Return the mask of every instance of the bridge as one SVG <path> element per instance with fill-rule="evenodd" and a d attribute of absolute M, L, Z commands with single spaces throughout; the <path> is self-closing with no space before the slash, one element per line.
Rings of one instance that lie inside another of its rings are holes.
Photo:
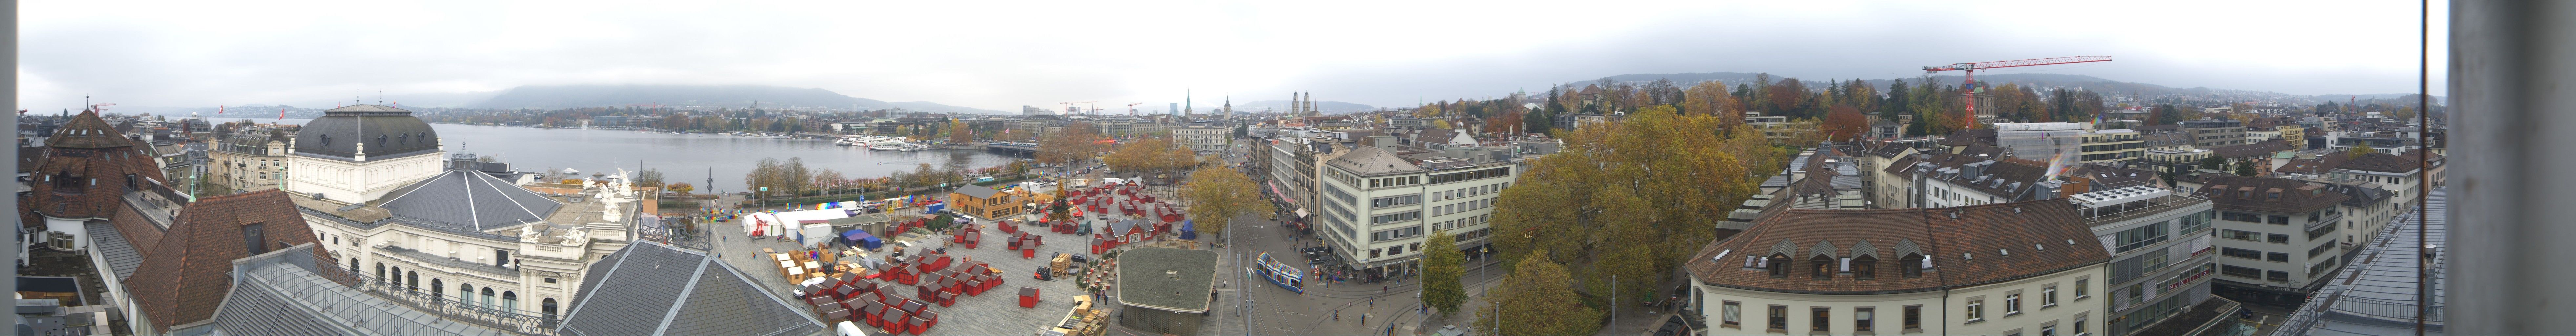
<path fill-rule="evenodd" d="M 985 143 L 985 148 L 989 149 L 1008 150 L 1013 150 L 1029 152 L 1034 152 L 1038 150 L 1038 143 L 1030 142 L 1008 142 L 994 141 Z"/>

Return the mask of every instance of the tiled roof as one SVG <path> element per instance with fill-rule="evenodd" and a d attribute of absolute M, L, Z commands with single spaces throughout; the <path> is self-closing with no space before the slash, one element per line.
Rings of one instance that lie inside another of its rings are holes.
<path fill-rule="evenodd" d="M 1361 176 L 1375 176 L 1419 172 L 1424 170 L 1380 148 L 1364 146 L 1351 149 L 1349 153 L 1328 161 L 1327 164 L 1344 169 Z"/>
<path fill-rule="evenodd" d="M 74 116 L 45 141 L 49 147 L 68 148 L 106 148 L 129 147 L 134 144 L 113 126 L 107 123 L 97 115 L 95 111 L 86 110 Z"/>
<path fill-rule="evenodd" d="M 564 335 L 807 335 L 827 332 L 825 325 L 802 309 L 768 291 L 760 290 L 739 270 L 702 252 L 680 249 L 648 241 L 640 241 L 611 254 L 593 265 L 593 271 L 582 280 L 580 297 L 573 300 L 557 332 Z"/>
<path fill-rule="evenodd" d="M 392 215 L 419 224 L 444 226 L 478 232 L 494 230 L 543 220 L 563 206 L 544 196 L 482 173 L 468 170 L 448 169 L 435 176 L 394 191 L 377 206 L 387 210 Z"/>
<path fill-rule="evenodd" d="M 2403 155 L 2394 155 L 2382 153 L 2368 153 L 2360 157 L 2345 162 L 2335 168 L 2342 169 L 2396 173 L 2405 173 L 2417 170 L 2420 166 L 2417 161 L 2422 151 L 2418 151 Z M 2435 157 L 2436 162 L 2442 158 Z"/>
<path fill-rule="evenodd" d="M 2339 204 L 2348 197 L 2339 193 L 2329 192 L 2323 187 L 2285 178 L 2222 175 L 2210 177 L 2198 192 L 2212 200 L 2217 208 L 2224 210 L 2234 210 L 2289 214 L 2309 213 Z M 2273 193 L 2278 193 L 2279 197 L 2273 197 Z"/>
<path fill-rule="evenodd" d="M 152 248 L 138 267 L 155 271 L 138 273 L 127 280 L 128 290 L 159 332 L 167 331 L 171 326 L 204 320 L 213 314 L 230 288 L 232 279 L 226 274 L 233 270 L 232 260 L 252 256 L 245 234 L 247 225 L 260 224 L 262 237 L 268 241 L 256 243 L 271 249 L 316 242 L 300 213 L 294 207 L 284 191 L 271 190 L 204 198 L 186 208 L 165 235 Z M 315 253 L 326 253 L 316 248 Z"/>
<path fill-rule="evenodd" d="M 1991 160 L 1997 160 L 2011 157 L 2012 155 L 2008 148 L 1978 144 L 1964 146 L 1958 149 L 1958 154 Z"/>
<path fill-rule="evenodd" d="M 2322 174 L 2327 173 L 2348 161 L 2351 156 L 2340 153 L 2328 153 L 2312 159 L 2293 159 L 2274 169 L 2275 172 L 2288 173 Z"/>
<path fill-rule="evenodd" d="M 1903 154 L 1912 147 L 1890 143 L 1885 143 L 1870 152 L 1873 155 L 1883 158 L 1892 158 Z"/>
<path fill-rule="evenodd" d="M 1964 173 L 1951 175 L 1942 179 L 1949 183 L 1962 186 L 1982 193 L 2004 197 L 2008 200 L 2016 201 L 2030 193 L 2038 183 L 2048 178 L 2045 164 L 2034 161 L 2024 160 L 2006 159 L 1984 166 L 1981 176 L 1971 176 Z"/>
<path fill-rule="evenodd" d="M 32 146 L 30 147 L 20 147 L 18 153 L 19 164 L 17 172 L 26 173 L 34 171 L 40 158 L 42 158 L 49 147 L 39 146 Z"/>
<path fill-rule="evenodd" d="M 233 290 L 225 297 L 221 308 L 213 316 L 212 331 L 201 334 L 257 335 L 507 335 L 511 333 L 443 317 L 365 293 L 332 280 L 315 272 L 328 264 L 316 265 L 311 258 L 294 259 L 298 254 L 309 256 L 318 245 L 308 245 L 245 259 L 237 270 Z M 175 334 L 189 334 L 197 332 L 180 331 Z"/>
<path fill-rule="evenodd" d="M 1751 229 L 1707 246 L 1684 265 L 1695 279 L 1712 285 L 1765 291 L 1838 294 L 1900 293 L 1972 286 L 2048 274 L 2105 262 L 2109 256 L 2072 205 L 2060 199 L 1947 208 L 1921 209 L 1828 210 L 1788 209 L 1758 220 Z M 1873 280 L 1857 280 L 1849 273 L 1838 273 L 1831 279 L 1812 279 L 1810 258 L 1820 255 L 1837 260 L 1867 255 L 1876 260 Z M 1744 266 L 1748 257 L 1758 258 L 1781 254 L 1792 261 L 1788 278 L 1774 278 L 1764 269 Z M 1902 267 L 1921 267 L 1900 262 L 1908 254 L 1921 254 L 1931 259 L 1934 266 L 1919 277 L 1903 277 Z"/>

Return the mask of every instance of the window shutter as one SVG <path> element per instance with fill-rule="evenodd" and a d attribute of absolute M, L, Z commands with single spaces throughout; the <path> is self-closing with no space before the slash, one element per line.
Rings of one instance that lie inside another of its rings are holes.
<path fill-rule="evenodd" d="M 1874 311 L 1870 310 L 1860 310 L 1855 312 L 1855 319 L 1860 320 L 1874 320 Z"/>
<path fill-rule="evenodd" d="M 1740 306 L 1736 305 L 1726 305 L 1723 311 L 1723 321 L 1732 322 L 1741 321 L 1740 316 Z"/>

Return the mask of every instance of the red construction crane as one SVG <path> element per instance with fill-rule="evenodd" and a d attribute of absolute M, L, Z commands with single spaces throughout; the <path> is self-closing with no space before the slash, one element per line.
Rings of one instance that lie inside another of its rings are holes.
<path fill-rule="evenodd" d="M 2064 57 L 1971 63 L 1961 63 L 1939 66 L 1927 66 L 1923 67 L 1927 74 L 1950 70 L 1959 70 L 1965 72 L 1962 89 L 1969 93 L 1968 99 L 1964 99 L 1967 111 L 1963 115 L 1963 128 L 1970 129 L 1975 128 L 1976 106 L 1974 71 L 1979 69 L 2063 64 L 2092 62 L 2111 61 L 2112 56 L 2079 56 L 2077 57 Z"/>
<path fill-rule="evenodd" d="M 1144 103 L 1132 103 L 1126 105 L 1130 110 L 1130 116 L 1132 117 L 1136 115 L 1137 111 L 1133 106 L 1139 105 Z"/>

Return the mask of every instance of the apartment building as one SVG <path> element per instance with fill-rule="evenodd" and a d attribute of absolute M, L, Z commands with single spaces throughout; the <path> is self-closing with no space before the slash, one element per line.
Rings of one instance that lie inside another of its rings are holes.
<path fill-rule="evenodd" d="M 2106 310 L 2107 335 L 2131 335 L 2170 318 L 2210 297 L 2209 282 L 2217 268 L 2211 232 L 2214 214 L 2212 201 L 2186 192 L 2136 180 L 2105 184 L 2118 186 L 2068 196 L 2111 255 L 2102 283 L 2107 290 Z"/>
<path fill-rule="evenodd" d="M 2247 143 L 2246 136 L 2246 130 L 2242 122 L 2231 120 L 2215 119 L 2184 121 L 2178 124 L 2182 133 L 2187 134 L 2193 139 L 2193 147 L 2211 147 L 2243 144 Z"/>
<path fill-rule="evenodd" d="M 2213 176 L 2197 192 L 2212 200 L 2220 214 L 2216 224 L 2221 276 L 2213 287 L 2221 295 L 2247 302 L 2292 305 L 2323 284 L 2314 280 L 2337 271 L 2341 264 L 2344 214 L 2338 206 L 2348 197 L 2323 187 L 2285 178 L 2269 177 Z"/>
<path fill-rule="evenodd" d="M 1417 267 L 1424 250 L 1452 251 L 1483 246 L 1488 239 L 1493 204 L 1502 189 L 1508 188 L 1517 176 L 1516 162 L 1500 150 L 1445 152 L 1457 156 L 1432 156 L 1418 163 L 1379 147 L 1361 146 L 1319 165 L 1317 183 L 1322 206 L 1316 221 L 1339 257 L 1352 268 L 1373 274 L 1389 274 Z M 1422 246 L 1430 231 L 1446 230 L 1457 237 L 1458 246 Z"/>
<path fill-rule="evenodd" d="M 1879 334 L 2078 335 L 2103 333 L 2107 318 L 2102 293 L 2109 256 L 2077 209 L 2058 199 L 1949 208 L 1852 210 L 1785 209 L 1761 219 L 1748 230 L 1710 244 L 1683 265 L 1691 279 L 1692 305 L 1707 325 L 1706 335 L 1862 335 Z"/>
<path fill-rule="evenodd" d="M 234 132 L 217 140 L 209 153 L 210 166 L 206 173 L 211 182 L 237 191 L 253 191 L 279 188 L 287 179 L 288 149 L 295 132 L 282 128 L 260 128 L 246 127 L 241 131 Z"/>
<path fill-rule="evenodd" d="M 2132 130 L 2116 129 L 2085 132 L 2081 138 L 2081 151 L 2078 160 L 2082 163 L 2111 163 L 2128 160 L 2134 160 L 2143 156 L 2146 149 L 2143 133 Z"/>

